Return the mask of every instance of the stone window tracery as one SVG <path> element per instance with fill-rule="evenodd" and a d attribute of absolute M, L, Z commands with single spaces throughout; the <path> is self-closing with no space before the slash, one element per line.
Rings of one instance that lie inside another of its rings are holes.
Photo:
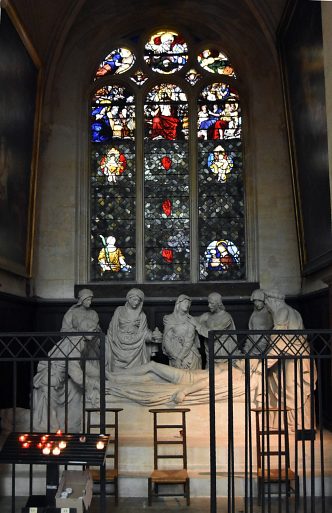
<path fill-rule="evenodd" d="M 237 90 L 235 70 L 226 55 L 219 48 L 202 46 L 199 52 L 177 31 L 166 29 L 152 33 L 147 39 L 141 56 L 137 48 L 128 43 L 111 50 L 96 68 L 94 80 L 95 89 L 91 99 L 90 234 L 90 281 L 183 282 L 242 280 L 246 279 L 245 230 L 245 214 L 242 157 L 242 121 L 240 97 Z"/>

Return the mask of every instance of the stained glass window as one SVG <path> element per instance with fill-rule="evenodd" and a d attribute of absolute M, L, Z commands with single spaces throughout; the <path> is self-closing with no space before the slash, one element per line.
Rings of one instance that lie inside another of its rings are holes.
<path fill-rule="evenodd" d="M 182 36 L 176 32 L 168 30 L 164 30 L 153 34 L 145 46 L 144 59 L 148 66 L 155 72 L 166 74 L 173 73 L 181 69 L 186 63 L 188 59 L 188 47 Z"/>
<path fill-rule="evenodd" d="M 197 114 L 198 158 L 198 185 L 200 260 L 200 280 L 244 279 L 245 275 L 244 230 L 244 197 L 242 171 L 241 115 L 238 93 L 235 89 L 224 83 L 213 83 L 203 89 L 198 100 Z"/>
<path fill-rule="evenodd" d="M 90 279 L 97 281 L 123 280 L 153 282 L 246 280 L 245 227 L 245 214 L 242 157 L 242 119 L 240 98 L 236 87 L 235 72 L 227 56 L 221 51 L 208 46 L 198 55 L 194 51 L 196 46 L 176 31 L 166 28 L 155 32 L 145 41 L 131 38 L 129 51 L 125 46 L 112 51 L 99 66 L 96 77 L 104 77 L 103 82 L 95 82 L 96 90 L 91 99 L 91 231 L 91 264 Z"/>
<path fill-rule="evenodd" d="M 146 280 L 151 281 L 155 280 L 164 281 L 188 280 L 190 275 L 190 249 L 189 230 L 190 226 L 188 152 L 188 105 L 186 96 L 180 88 L 173 84 L 162 84 L 155 87 L 148 93 L 144 107 L 145 119 L 144 171 L 145 185 L 145 230 Z"/>
<path fill-rule="evenodd" d="M 91 173 L 91 275 L 93 280 L 135 280 L 135 236 L 136 232 L 135 199 L 135 145 L 134 141 L 135 125 L 134 97 L 127 89 L 121 86 L 115 85 L 103 87 L 96 92 L 92 100 L 91 113 L 92 120 L 91 125 L 92 152 Z"/>
<path fill-rule="evenodd" d="M 142 86 L 148 79 L 148 77 L 144 74 L 142 70 L 138 69 L 131 78 L 132 81 L 138 86 Z"/>
<path fill-rule="evenodd" d="M 117 48 L 107 55 L 104 60 L 100 63 L 96 73 L 95 80 L 106 75 L 120 74 L 125 72 L 130 69 L 133 65 L 135 61 L 135 57 L 129 49 L 125 48 Z"/>
<path fill-rule="evenodd" d="M 187 73 L 185 77 L 186 79 L 191 85 L 195 85 L 202 77 L 202 75 L 198 73 L 195 69 L 190 69 Z"/>
<path fill-rule="evenodd" d="M 223 74 L 231 77 L 236 78 L 236 76 L 233 68 L 225 54 L 214 48 L 210 48 L 202 51 L 198 56 L 198 61 L 201 66 L 207 71 L 211 73 Z"/>

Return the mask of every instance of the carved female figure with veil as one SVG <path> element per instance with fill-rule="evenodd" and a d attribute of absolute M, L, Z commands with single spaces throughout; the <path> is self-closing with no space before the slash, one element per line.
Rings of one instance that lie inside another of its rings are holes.
<path fill-rule="evenodd" d="M 86 319 L 90 320 L 92 324 L 96 325 L 99 328 L 95 331 L 101 331 L 99 324 L 99 317 L 96 311 L 90 308 L 92 302 L 93 296 L 92 290 L 88 289 L 81 289 L 78 293 L 78 298 L 76 303 L 68 309 L 63 318 L 61 329 L 62 332 L 78 331 L 77 327 L 82 319 Z"/>
<path fill-rule="evenodd" d="M 139 289 L 133 288 L 127 293 L 125 305 L 117 307 L 114 313 L 109 326 L 107 334 L 107 340 L 106 355 L 108 362 L 107 368 L 111 371 L 138 366 L 150 362 L 153 352 L 156 352 L 156 347 L 153 343 L 158 343 L 162 336 L 157 327 L 153 333 L 149 330 L 145 313 L 142 310 L 144 297 L 144 293 Z"/>
<path fill-rule="evenodd" d="M 201 357 L 198 349 L 199 345 L 199 340 L 194 326 L 189 315 L 189 311 L 191 304 L 191 300 L 188 296 L 181 294 L 176 301 L 173 313 L 164 317 L 163 351 L 169 358 L 169 365 L 173 367 L 192 369 L 202 369 L 202 364 Z"/>

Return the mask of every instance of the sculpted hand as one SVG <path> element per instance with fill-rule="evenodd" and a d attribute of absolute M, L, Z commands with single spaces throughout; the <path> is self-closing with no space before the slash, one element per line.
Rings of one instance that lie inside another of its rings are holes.
<path fill-rule="evenodd" d="M 172 401 L 178 404 L 183 402 L 186 396 L 186 395 L 183 391 L 179 391 L 172 395 Z"/>

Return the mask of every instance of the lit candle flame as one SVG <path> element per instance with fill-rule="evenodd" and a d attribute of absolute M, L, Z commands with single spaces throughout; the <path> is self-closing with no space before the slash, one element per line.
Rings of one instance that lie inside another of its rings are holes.
<path fill-rule="evenodd" d="M 60 455 L 60 451 L 61 452 L 59 448 L 60 447 L 55 447 L 52 452 L 54 456 Z"/>
<path fill-rule="evenodd" d="M 100 441 L 98 441 L 96 445 L 96 448 L 99 449 L 103 449 L 104 447 L 104 442 Z"/>
<path fill-rule="evenodd" d="M 50 454 L 50 448 L 48 447 L 44 447 L 43 451 L 42 451 L 44 455 L 46 455 Z"/>
<path fill-rule="evenodd" d="M 60 441 L 59 446 L 60 449 L 65 449 L 67 444 L 66 443 L 65 441 Z"/>

